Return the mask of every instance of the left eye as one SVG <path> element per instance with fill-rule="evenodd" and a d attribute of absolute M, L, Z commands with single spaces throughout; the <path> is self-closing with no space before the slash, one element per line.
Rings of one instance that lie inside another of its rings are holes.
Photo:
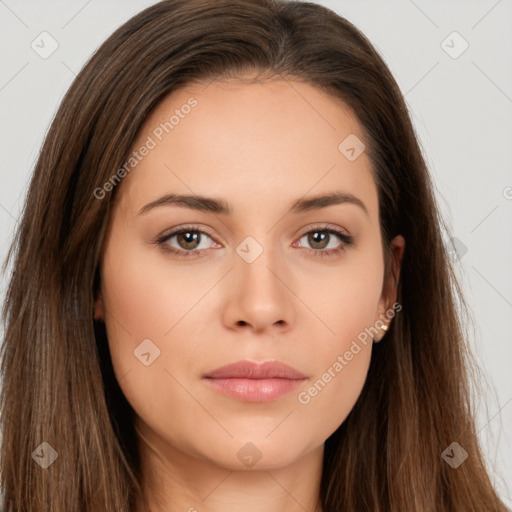
<path fill-rule="evenodd" d="M 331 230 L 321 230 L 317 229 L 308 232 L 301 237 L 299 241 L 301 246 L 304 247 L 302 240 L 305 239 L 312 249 L 319 250 L 334 249 L 338 248 L 340 244 L 339 240 L 346 243 L 348 242 L 347 237 L 341 233 Z M 336 238 L 338 238 L 338 242 L 336 242 Z"/>

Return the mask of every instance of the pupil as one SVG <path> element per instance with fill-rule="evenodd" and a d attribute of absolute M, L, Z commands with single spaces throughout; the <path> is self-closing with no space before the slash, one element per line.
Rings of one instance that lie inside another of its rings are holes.
<path fill-rule="evenodd" d="M 198 241 L 199 235 L 198 233 L 189 232 L 185 232 L 180 235 L 184 240 L 185 246 L 188 248 L 194 248 L 194 243 Z M 190 245 L 193 247 L 188 247 Z"/>
<path fill-rule="evenodd" d="M 320 244 L 322 247 L 319 248 L 323 248 L 324 244 L 321 243 L 326 240 L 328 236 L 328 234 L 324 232 L 315 232 L 311 235 L 310 235 L 313 240 L 312 245 L 316 244 Z"/>

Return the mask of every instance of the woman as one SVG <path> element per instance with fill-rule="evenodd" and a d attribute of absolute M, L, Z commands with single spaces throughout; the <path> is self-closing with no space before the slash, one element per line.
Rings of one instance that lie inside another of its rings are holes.
<path fill-rule="evenodd" d="M 1 479 L 5 511 L 160 511 L 169 510 L 364 511 L 505 511 L 489 480 L 477 440 L 468 389 L 468 354 L 456 306 L 460 293 L 441 240 L 441 222 L 430 179 L 403 98 L 387 67 L 366 38 L 346 20 L 318 4 L 279 1 L 219 0 L 166 0 L 146 9 L 117 30 L 99 49 L 73 82 L 52 124 L 33 174 L 22 222 L 9 255 L 15 264 L 4 308 Z"/>

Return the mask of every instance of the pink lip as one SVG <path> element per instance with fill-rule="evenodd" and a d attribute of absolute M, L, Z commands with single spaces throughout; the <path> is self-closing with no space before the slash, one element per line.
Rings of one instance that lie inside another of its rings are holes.
<path fill-rule="evenodd" d="M 304 382 L 306 376 L 289 366 L 279 362 L 268 362 L 260 364 L 247 361 L 239 361 L 239 362 L 221 367 L 205 375 L 204 379 L 210 386 L 224 394 L 240 400 L 251 402 L 264 402 L 273 400 L 294 390 Z"/>

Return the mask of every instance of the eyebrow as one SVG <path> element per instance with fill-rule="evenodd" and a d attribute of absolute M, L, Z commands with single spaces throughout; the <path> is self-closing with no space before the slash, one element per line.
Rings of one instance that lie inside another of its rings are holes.
<path fill-rule="evenodd" d="M 173 205 L 191 209 L 224 215 L 231 215 L 233 211 L 229 204 L 225 200 L 196 195 L 176 194 L 167 194 L 147 204 L 140 209 L 139 215 L 145 214 L 156 207 Z M 296 201 L 289 210 L 289 213 L 300 213 L 325 208 L 333 205 L 344 204 L 352 204 L 360 207 L 368 216 L 368 211 L 364 203 L 358 198 L 350 193 L 338 192 L 326 193 L 328 194 L 319 195 L 305 199 L 301 198 Z"/>

